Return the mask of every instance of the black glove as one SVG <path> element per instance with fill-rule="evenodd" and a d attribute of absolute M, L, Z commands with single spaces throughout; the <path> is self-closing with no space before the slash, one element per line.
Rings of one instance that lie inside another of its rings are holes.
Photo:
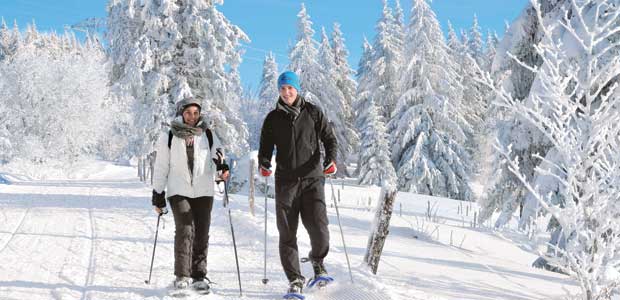
<path fill-rule="evenodd" d="M 223 150 L 224 149 L 218 148 L 216 150 L 216 157 L 212 159 L 216 165 L 216 170 L 219 171 L 229 171 L 230 169 L 228 165 L 226 164 L 225 157 Z"/>
<path fill-rule="evenodd" d="M 214 161 L 216 164 L 220 164 L 224 163 L 225 159 L 225 156 L 222 148 L 216 148 L 216 158 L 215 156 Z"/>
<path fill-rule="evenodd" d="M 229 165 L 224 162 L 223 164 L 217 166 L 217 171 L 223 171 L 221 172 L 228 171 L 230 170 Z"/>
<path fill-rule="evenodd" d="M 152 205 L 157 207 L 160 208 L 165 208 L 166 206 L 165 195 L 165 191 L 163 191 L 160 193 L 158 193 L 154 190 L 153 189 L 152 196 Z"/>

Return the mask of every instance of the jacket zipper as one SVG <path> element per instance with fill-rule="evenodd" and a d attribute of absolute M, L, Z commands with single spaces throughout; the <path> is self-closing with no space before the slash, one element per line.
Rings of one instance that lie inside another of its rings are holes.
<path fill-rule="evenodd" d="M 292 143 L 293 141 L 293 144 L 291 148 L 293 153 L 293 156 L 292 163 L 296 163 L 296 135 L 295 124 L 296 120 L 292 118 L 291 122 L 291 126 L 293 138 Z M 296 169 L 297 165 L 293 166 L 293 169 Z"/>

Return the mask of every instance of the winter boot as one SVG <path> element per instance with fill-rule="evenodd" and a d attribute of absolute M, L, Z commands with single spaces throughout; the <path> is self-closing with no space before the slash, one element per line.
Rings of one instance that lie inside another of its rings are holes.
<path fill-rule="evenodd" d="M 207 278 L 206 277 L 204 278 L 194 278 L 193 281 L 192 285 L 195 290 L 201 291 L 207 293 L 208 293 L 210 289 L 210 285 L 208 285 L 212 282 Z"/>
<path fill-rule="evenodd" d="M 326 277 L 328 274 L 326 270 L 322 261 L 315 261 L 311 260 L 312 267 L 314 272 L 314 277 L 315 279 L 319 277 Z"/>
<path fill-rule="evenodd" d="M 208 294 L 212 287 L 208 285 L 211 284 L 211 280 L 208 280 L 210 279 L 206 277 L 202 277 L 200 278 L 194 278 L 192 285 L 194 289 L 203 293 Z"/>
<path fill-rule="evenodd" d="M 297 278 L 289 283 L 289 287 L 287 292 L 290 294 L 301 294 L 302 292 L 305 281 L 303 278 Z"/>
<path fill-rule="evenodd" d="M 191 279 L 192 278 L 188 277 L 177 276 L 174 282 L 174 287 L 177 289 L 185 289 L 189 287 L 191 283 Z"/>
<path fill-rule="evenodd" d="M 314 277 L 311 279 L 315 279 L 319 277 L 324 277 L 328 276 L 328 274 L 323 263 L 323 260 L 313 260 L 310 251 L 307 258 L 302 258 L 302 262 L 310 262 L 312 266 L 314 273 Z"/>

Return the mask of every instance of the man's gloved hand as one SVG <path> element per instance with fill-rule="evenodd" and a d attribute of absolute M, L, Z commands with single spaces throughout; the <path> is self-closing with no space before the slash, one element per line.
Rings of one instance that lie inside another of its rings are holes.
<path fill-rule="evenodd" d="M 162 213 L 166 214 L 167 210 L 166 207 L 165 194 L 165 190 L 160 193 L 158 193 L 154 190 L 153 189 L 152 196 L 152 205 L 156 207 L 156 211 L 161 214 Z"/>
<path fill-rule="evenodd" d="M 324 175 L 328 175 L 327 176 L 335 174 L 337 171 L 337 167 L 335 162 L 334 161 L 324 162 L 324 167 L 323 171 Z"/>
<path fill-rule="evenodd" d="M 271 176 L 272 172 L 271 170 L 262 166 L 260 166 L 259 169 L 260 175 L 263 177 L 267 177 Z"/>

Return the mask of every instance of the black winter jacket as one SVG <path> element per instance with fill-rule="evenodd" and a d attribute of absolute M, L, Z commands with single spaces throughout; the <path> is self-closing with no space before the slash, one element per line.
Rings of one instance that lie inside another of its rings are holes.
<path fill-rule="evenodd" d="M 323 143 L 325 150 L 324 165 L 336 159 L 337 141 L 332 128 L 325 115 L 316 105 L 306 102 L 300 95 L 296 101 L 302 101 L 301 111 L 296 120 L 293 115 L 277 108 L 271 111 L 265 118 L 261 132 L 260 145 L 258 156 L 259 164 L 267 169 L 271 168 L 271 158 L 275 145 L 276 151 L 276 160 L 277 166 L 275 175 L 277 179 L 297 179 L 323 176 L 319 140 Z M 277 100 L 283 103 L 281 99 Z"/>

